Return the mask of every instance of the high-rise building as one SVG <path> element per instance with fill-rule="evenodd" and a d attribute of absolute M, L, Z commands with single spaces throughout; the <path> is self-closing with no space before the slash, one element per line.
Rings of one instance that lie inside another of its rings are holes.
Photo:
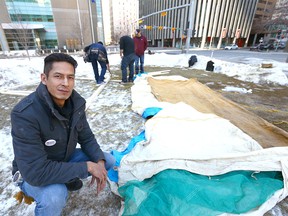
<path fill-rule="evenodd" d="M 1 11 L 0 16 L 0 20 L 1 26 L 0 30 L 2 47 L 8 46 L 12 50 L 23 49 L 24 43 L 31 49 L 39 48 L 46 49 L 56 48 L 59 49 L 80 49 L 93 42 L 102 41 L 105 43 L 103 21 L 102 4 L 101 0 L 44 0 L 0 0 Z"/>
<path fill-rule="evenodd" d="M 110 0 L 105 0 L 103 1 L 102 2 L 103 21 L 104 33 L 105 43 L 107 44 L 111 44 L 112 39 L 111 24 L 111 18 L 112 10 L 110 2 Z"/>
<path fill-rule="evenodd" d="M 136 26 L 136 20 L 138 20 L 139 14 L 139 0 L 110 0 L 112 12 L 111 29 L 113 42 L 118 43 L 121 36 L 126 35 L 132 35 L 135 30 Z"/>
<path fill-rule="evenodd" d="M 273 12 L 275 8 L 275 6 L 277 2 L 277 0 L 259 0 L 257 4 L 256 13 L 255 12 L 254 22 L 258 22 L 263 19 L 266 20 L 268 19 L 269 20 L 272 18 Z"/>
<path fill-rule="evenodd" d="M 139 0 L 139 13 L 141 20 L 140 26 L 149 41 L 150 45 L 157 46 L 165 46 L 180 47 L 187 42 L 187 46 L 191 46 L 203 48 L 206 47 L 220 47 L 228 43 L 237 43 L 239 47 L 247 45 L 258 0 L 167 0 L 163 1 L 151 0 Z"/>
<path fill-rule="evenodd" d="M 264 36 L 269 33 L 268 29 L 265 30 L 265 27 L 264 27 L 267 23 L 269 21 L 272 19 L 273 14 L 277 0 L 259 0 L 257 4 L 257 6 L 253 22 L 250 39 L 249 43 L 252 44 L 259 43 L 259 41 L 263 40 Z"/>

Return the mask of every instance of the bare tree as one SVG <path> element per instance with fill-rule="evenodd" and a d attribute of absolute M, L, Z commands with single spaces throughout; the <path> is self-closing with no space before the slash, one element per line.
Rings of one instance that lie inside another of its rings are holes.
<path fill-rule="evenodd" d="M 87 35 L 91 35 L 88 33 L 90 33 L 89 22 L 88 17 L 82 17 L 81 20 L 81 27 L 80 29 L 80 24 L 77 22 L 73 22 L 71 28 L 71 38 L 75 38 L 81 41 L 81 48 L 84 48 L 85 44 L 89 43 L 87 41 L 86 43 L 87 37 Z M 82 34 L 81 32 L 82 30 Z M 83 42 L 82 40 L 83 38 Z"/>
<path fill-rule="evenodd" d="M 267 26 L 267 22 L 271 20 L 267 18 L 262 18 L 260 19 L 256 19 L 253 24 L 253 32 L 258 34 L 262 34 L 269 33 L 269 26 Z"/>
<path fill-rule="evenodd" d="M 129 30 L 124 31 L 118 30 L 119 31 L 114 31 L 114 32 L 111 38 L 114 44 L 115 43 L 119 43 L 121 37 L 125 35 L 130 35 L 131 33 L 130 34 Z"/>
<path fill-rule="evenodd" d="M 13 18 L 11 16 L 11 20 L 15 22 L 11 23 L 11 28 L 8 32 L 9 35 L 10 33 L 14 40 L 18 41 L 17 42 L 20 46 L 22 48 L 25 50 L 30 61 L 30 57 L 29 50 L 30 46 L 36 44 L 34 43 L 34 39 L 31 28 L 30 30 L 29 28 L 29 24 L 24 22 L 24 21 L 21 15 L 21 11 L 15 7 L 14 1 L 10 1 L 12 2 L 12 9 L 14 13 Z"/>
<path fill-rule="evenodd" d="M 119 43 L 120 39 L 121 35 L 122 36 L 120 32 L 114 32 L 114 33 L 111 38 L 114 44 L 115 43 Z"/>
<path fill-rule="evenodd" d="M 286 37 L 287 37 L 288 25 L 288 9 L 287 11 L 288 5 L 288 0 L 279 2 L 275 9 L 274 14 L 271 20 L 266 22 L 265 27 L 271 29 L 274 33 L 278 33 L 280 34 L 279 37 L 281 37 L 284 32 L 286 33 Z M 286 46 L 284 50 L 286 52 L 288 52 L 288 45 L 286 42 Z"/>
<path fill-rule="evenodd" d="M 274 14 L 271 21 L 268 23 L 272 25 L 274 24 L 278 25 L 282 25 L 287 28 L 288 26 L 288 9 L 287 11 L 288 5 L 288 1 L 286 0 L 287 1 L 282 1 L 276 6 Z"/>

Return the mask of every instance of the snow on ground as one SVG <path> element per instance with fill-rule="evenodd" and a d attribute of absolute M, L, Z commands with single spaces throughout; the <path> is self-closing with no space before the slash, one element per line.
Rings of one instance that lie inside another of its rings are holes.
<path fill-rule="evenodd" d="M 268 62 L 273 64 L 273 68 L 261 68 L 261 64 L 266 62 L 257 58 L 245 59 L 246 64 L 232 63 L 220 60 L 194 54 L 197 56 L 198 62 L 190 68 L 205 70 L 207 62 L 211 59 L 214 63 L 214 72 L 219 73 L 226 74 L 226 75 L 243 81 L 247 81 L 257 83 L 261 83 L 265 82 L 269 83 L 273 83 L 281 85 L 288 85 L 288 79 L 284 72 L 287 68 L 287 63 L 276 62 L 272 60 Z M 4 59 L 0 59 L 0 89 L 13 87 L 14 85 L 25 84 L 32 81 L 39 81 L 40 74 L 43 69 L 43 57 L 33 57 L 30 62 L 27 58 L 23 57 L 24 58 Z M 165 67 L 187 67 L 189 57 L 194 53 L 188 54 L 170 55 L 163 53 L 156 53 L 153 55 L 145 55 L 145 65 Z M 93 73 L 90 73 L 91 69 L 91 65 L 88 63 L 84 63 L 81 56 L 79 55 L 74 56 L 78 63 L 77 76 L 93 78 Z M 120 60 L 119 54 L 111 54 L 109 56 L 110 66 L 119 66 L 121 58 Z"/>
<path fill-rule="evenodd" d="M 247 64 L 231 63 L 203 56 L 197 56 L 198 62 L 192 68 L 205 70 L 207 62 L 210 60 L 214 61 L 215 73 L 222 73 L 243 81 L 248 81 L 256 83 L 275 83 L 275 85 L 288 85 L 288 79 L 283 70 L 288 68 L 288 64 L 274 61 L 269 62 L 273 64 L 273 68 L 265 69 L 261 67 L 262 60 L 257 58 L 249 59 L 245 59 Z M 40 75 L 43 69 L 43 61 L 44 57 L 34 57 L 29 61 L 27 57 L 19 57 L 15 58 L 0 59 L 0 93 L 13 88 L 30 84 L 37 84 L 40 80 Z M 0 214 L 9 214 L 8 210 L 16 204 L 11 194 L 17 189 L 11 183 L 11 162 L 13 158 L 13 152 L 11 143 L 10 126 L 0 129 L 0 171 L 1 175 Z M 145 55 L 145 65 L 165 67 L 187 67 L 189 58 L 193 53 L 188 54 L 170 55 L 162 53 L 156 53 L 153 55 Z M 76 87 L 79 79 L 88 78 L 93 80 L 94 76 L 92 72 L 92 65 L 84 62 L 80 53 L 72 56 L 77 60 L 78 64 L 76 75 Z M 120 104 L 124 107 L 126 102 L 128 107 L 131 102 L 127 95 L 123 95 L 118 97 L 114 95 L 113 97 L 100 97 L 100 102 L 96 104 L 100 110 L 99 106 L 109 106 L 109 104 Z M 111 69 L 118 69 L 121 61 L 119 54 L 110 54 L 109 58 Z M 243 93 L 251 93 L 252 90 L 239 88 L 231 86 L 227 86 L 223 91 L 235 91 Z M 33 210 L 33 206 L 20 207 L 19 215 L 29 215 Z M 101 118 L 106 115 L 103 107 L 101 116 L 95 115 L 92 121 L 97 121 L 101 122 Z M 120 120 L 114 124 L 119 124 L 119 130 L 127 127 Z M 1 104 L 1 110 L 10 109 L 9 104 Z M 8 121 L 10 118 L 0 116 L 1 121 Z M 118 115 L 114 116 L 115 119 L 121 119 L 121 111 Z M 110 149 L 117 144 L 111 143 Z M 91 91 L 91 96 L 93 89 L 87 89 Z M 117 94 L 117 92 L 113 92 L 110 94 Z M 121 146 L 123 149 L 125 146 Z"/>

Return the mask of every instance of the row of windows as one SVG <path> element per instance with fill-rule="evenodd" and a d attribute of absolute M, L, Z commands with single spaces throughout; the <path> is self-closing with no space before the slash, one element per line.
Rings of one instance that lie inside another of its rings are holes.
<path fill-rule="evenodd" d="M 13 30 L 6 30 L 5 33 L 7 40 L 9 46 L 11 50 L 21 50 L 26 49 L 23 47 L 27 47 L 29 49 L 34 49 L 35 47 L 35 45 L 33 33 L 31 30 L 27 29 L 16 30 L 12 29 Z"/>
<path fill-rule="evenodd" d="M 257 10 L 256 13 L 259 12 L 265 12 L 269 14 L 272 14 L 273 10 L 274 9 L 265 8 L 267 9 L 262 8 L 258 8 L 257 6 Z"/>
<path fill-rule="evenodd" d="M 41 3 L 41 4 L 45 3 L 49 3 L 50 5 L 50 0 L 6 0 L 6 2 L 20 2 L 35 3 Z"/>
<path fill-rule="evenodd" d="M 258 4 L 259 3 L 270 5 L 273 5 L 274 1 L 273 2 L 266 0 L 259 0 Z"/>
<path fill-rule="evenodd" d="M 10 50 L 23 50 L 25 49 L 22 43 L 20 43 L 16 40 L 7 40 Z M 44 40 L 46 41 L 42 41 L 41 49 L 53 49 L 58 45 L 58 41 L 56 40 Z M 30 49 L 36 49 L 37 46 L 34 41 L 31 40 L 29 43 L 26 43 L 27 48 Z"/>
<path fill-rule="evenodd" d="M 12 21 L 16 21 L 20 22 L 18 21 L 35 22 L 54 22 L 53 17 L 52 15 L 38 15 L 22 14 L 10 14 L 11 18 Z"/>
<path fill-rule="evenodd" d="M 53 49 L 58 45 L 58 41 L 56 40 L 43 40 L 45 41 L 41 41 L 41 43 L 40 47 L 33 41 L 27 42 L 28 49 L 34 49 L 39 48 L 44 50 L 45 49 Z M 8 43 L 10 50 L 24 50 L 23 44 L 16 40 L 12 41 L 8 41 Z"/>

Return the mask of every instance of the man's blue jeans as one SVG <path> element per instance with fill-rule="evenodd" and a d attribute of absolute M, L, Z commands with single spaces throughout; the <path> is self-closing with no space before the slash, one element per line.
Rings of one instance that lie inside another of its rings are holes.
<path fill-rule="evenodd" d="M 143 73 L 144 71 L 144 54 L 139 56 L 137 55 L 135 55 L 135 73 L 138 74 L 139 72 L 139 60 L 140 62 L 140 73 Z"/>
<path fill-rule="evenodd" d="M 122 78 L 122 82 L 127 82 L 127 67 L 129 67 L 129 74 L 128 79 L 129 81 L 133 81 L 134 73 L 134 68 L 135 54 L 133 53 L 123 57 L 121 62 Z"/>
<path fill-rule="evenodd" d="M 33 186 L 24 181 L 20 187 L 23 192 L 27 195 L 33 197 L 36 203 L 35 212 L 35 216 L 60 216 L 62 211 L 65 206 L 68 195 L 68 191 L 65 184 L 53 184 L 45 186 L 37 187 L 38 186 Z M 81 149 L 76 149 L 71 158 L 68 162 L 78 162 L 89 161 L 90 159 L 83 153 Z M 106 160 L 105 165 L 106 170 L 112 168 L 115 163 L 115 158 L 111 154 L 104 152 L 105 160 Z"/>
<path fill-rule="evenodd" d="M 95 79 L 97 84 L 99 84 L 104 81 L 105 75 L 107 68 L 106 62 L 98 61 L 97 59 L 93 59 L 91 63 L 92 63 L 92 65 L 94 73 Z M 99 77 L 98 67 L 98 63 L 99 63 L 101 67 L 101 72 Z"/>

